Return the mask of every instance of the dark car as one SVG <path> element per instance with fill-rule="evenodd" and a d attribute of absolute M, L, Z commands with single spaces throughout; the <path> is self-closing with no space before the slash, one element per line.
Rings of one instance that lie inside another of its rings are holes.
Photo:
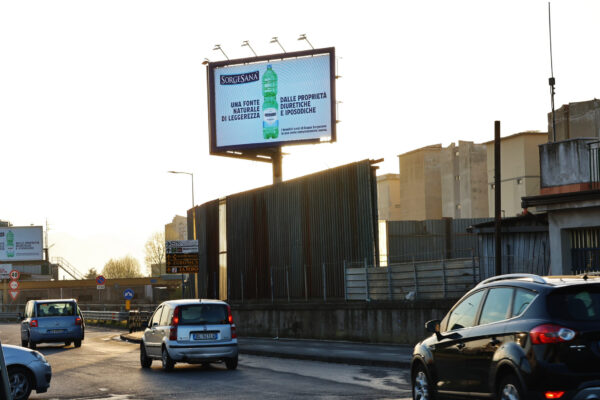
<path fill-rule="evenodd" d="M 459 300 L 442 320 L 428 321 L 425 329 L 435 334 L 415 345 L 411 368 L 413 399 L 426 400 L 443 396 L 452 398 L 541 399 L 583 400 L 600 399 L 600 278 L 595 276 L 543 277 L 527 274 L 509 274 L 484 280 Z"/>
<path fill-rule="evenodd" d="M 31 300 L 26 303 L 25 310 L 21 324 L 21 341 L 23 347 L 29 347 L 34 350 L 39 343 L 52 343 L 63 342 L 67 347 L 73 342 L 75 347 L 80 347 L 84 336 L 85 325 L 82 314 L 75 299 L 55 299 L 51 300 Z"/>

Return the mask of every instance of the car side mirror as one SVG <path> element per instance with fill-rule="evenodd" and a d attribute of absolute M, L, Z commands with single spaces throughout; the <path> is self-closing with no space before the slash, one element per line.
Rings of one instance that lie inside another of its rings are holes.
<path fill-rule="evenodd" d="M 431 320 L 427 322 L 426 321 L 425 327 L 428 332 L 435 333 L 438 340 L 441 340 L 442 336 L 440 332 L 440 320 Z"/>

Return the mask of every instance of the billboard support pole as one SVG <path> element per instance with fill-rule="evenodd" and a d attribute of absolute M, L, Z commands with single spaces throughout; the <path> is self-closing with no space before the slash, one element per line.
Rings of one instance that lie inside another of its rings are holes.
<path fill-rule="evenodd" d="M 281 147 L 277 147 L 273 153 L 272 155 L 273 175 L 273 184 L 280 183 L 282 182 L 282 156 Z"/>

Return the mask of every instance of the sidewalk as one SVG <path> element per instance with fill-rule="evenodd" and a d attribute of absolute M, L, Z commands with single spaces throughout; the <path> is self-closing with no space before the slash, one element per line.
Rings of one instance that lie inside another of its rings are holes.
<path fill-rule="evenodd" d="M 413 346 L 405 345 L 385 345 L 338 341 L 329 341 L 298 339 L 256 338 L 244 337 L 238 338 L 239 352 L 245 354 L 309 360 L 340 363 L 388 367 L 407 368 L 410 364 Z M 121 334 L 121 340 L 140 343 L 143 332 L 139 331 Z"/>

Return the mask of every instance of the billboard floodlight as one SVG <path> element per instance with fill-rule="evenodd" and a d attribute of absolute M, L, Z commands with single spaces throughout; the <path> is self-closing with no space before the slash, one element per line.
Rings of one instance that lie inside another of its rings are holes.
<path fill-rule="evenodd" d="M 202 65 L 207 65 L 211 62 L 210 61 L 208 58 L 204 58 L 203 63 L 202 61 Z"/>
<path fill-rule="evenodd" d="M 225 53 L 221 47 L 221 45 L 220 44 L 216 44 L 214 48 L 212 49 L 216 51 L 216 50 L 220 50 L 228 61 L 229 59 L 229 58 Z"/>
<path fill-rule="evenodd" d="M 251 46 L 248 40 L 244 40 L 246 41 L 243 41 L 241 46 L 244 47 L 246 46 L 250 48 L 250 49 L 256 58 L 257 57 L 258 57 L 256 53 Z"/>
<path fill-rule="evenodd" d="M 314 47 L 313 46 L 309 41 L 306 36 L 306 34 L 300 34 L 299 38 L 297 39 L 300 40 L 305 40 L 314 51 Z"/>
<path fill-rule="evenodd" d="M 270 42 L 271 43 L 277 43 L 281 48 L 284 53 L 286 53 L 285 49 L 283 47 L 279 41 L 278 42 L 278 37 L 273 37 Z"/>

